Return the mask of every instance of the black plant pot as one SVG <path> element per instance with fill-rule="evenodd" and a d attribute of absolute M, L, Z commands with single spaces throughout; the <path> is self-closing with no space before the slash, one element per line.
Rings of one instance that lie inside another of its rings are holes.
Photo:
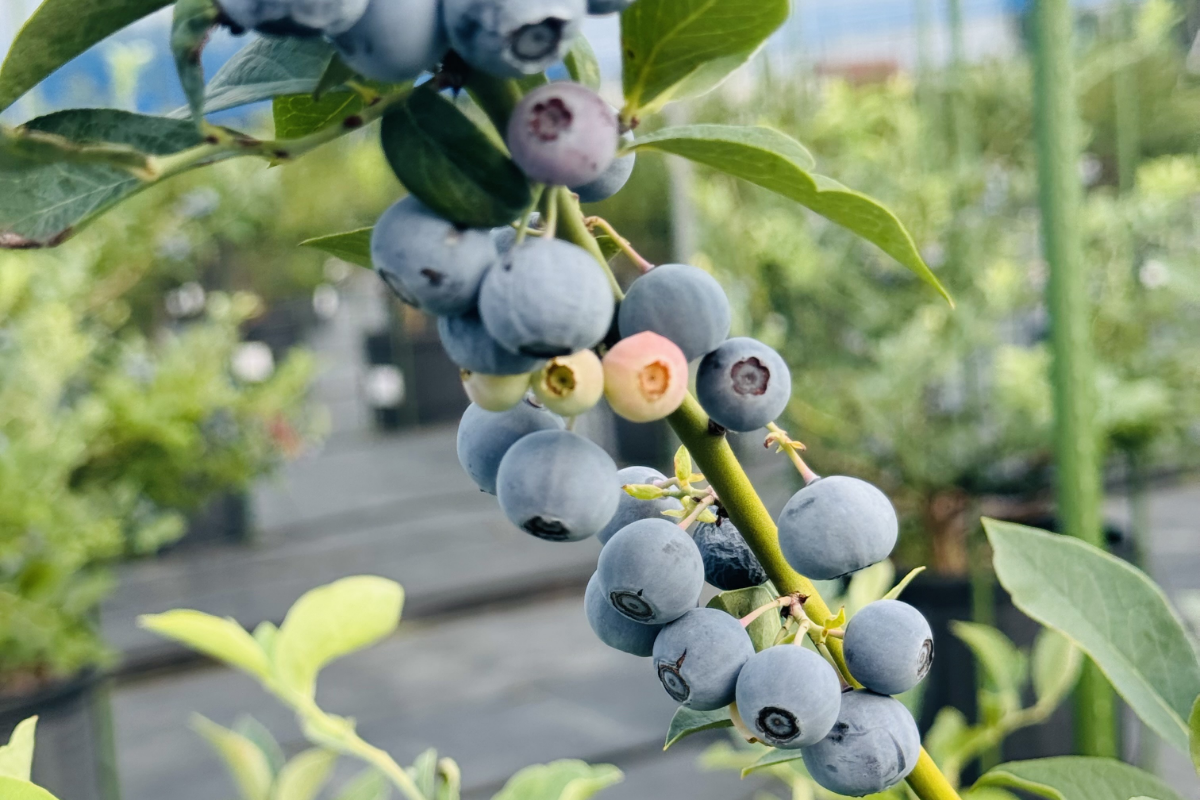
<path fill-rule="evenodd" d="M 244 543 L 250 539 L 250 502 L 247 494 L 243 492 L 227 492 L 214 497 L 203 506 L 189 515 L 185 532 L 181 538 L 159 552 L 164 553 L 182 549 L 215 545 Z"/>
<path fill-rule="evenodd" d="M 7 742 L 18 723 L 32 716 L 38 716 L 32 780 L 62 800 L 118 800 L 117 777 L 106 686 L 91 672 L 76 678 L 46 687 L 31 695 L 19 696 L 0 696 L 0 742 Z"/>

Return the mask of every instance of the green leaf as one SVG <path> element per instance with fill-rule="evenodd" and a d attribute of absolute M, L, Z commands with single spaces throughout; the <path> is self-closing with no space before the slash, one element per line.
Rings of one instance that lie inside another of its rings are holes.
<path fill-rule="evenodd" d="M 369 269 L 373 268 L 370 251 L 370 242 L 373 228 L 364 228 L 356 230 L 309 239 L 301 242 L 301 246 L 312 247 L 323 251 L 343 260 Z"/>
<path fill-rule="evenodd" d="M 286 762 L 286 757 L 281 747 L 267 728 L 254 718 L 247 714 L 238 718 L 233 725 L 232 730 L 255 744 L 266 758 L 272 775 L 277 775 Z"/>
<path fill-rule="evenodd" d="M 639 0 L 621 14 L 621 42 L 623 57 L 623 79 L 627 119 L 662 106 L 685 81 L 707 66 L 709 88 L 742 63 L 786 20 L 790 10 L 788 0 Z"/>
<path fill-rule="evenodd" d="M 760 771 L 784 764 L 789 764 L 802 759 L 801 750 L 794 750 L 776 749 L 772 748 L 762 755 L 758 760 L 741 770 L 741 777 L 743 778 Z M 803 771 L 803 764 L 798 765 Z"/>
<path fill-rule="evenodd" d="M 886 559 L 852 574 L 845 596 L 844 603 L 847 613 L 850 618 L 868 604 L 883 598 L 895 579 L 895 568 L 890 560 Z"/>
<path fill-rule="evenodd" d="M 1009 791 L 996 787 L 978 787 L 970 790 L 962 794 L 963 800 L 1022 800 Z"/>
<path fill-rule="evenodd" d="M 440 780 L 437 789 L 435 800 L 461 800 L 461 769 L 455 760 L 445 757 L 438 760 L 437 767 Z"/>
<path fill-rule="evenodd" d="M 648 501 L 658 499 L 664 496 L 665 492 L 663 488 L 650 484 L 629 484 L 623 486 L 624 492 L 635 499 Z"/>
<path fill-rule="evenodd" d="M 275 638 L 278 632 L 278 628 L 271 621 L 262 621 L 255 628 L 252 635 L 254 639 L 259 645 L 270 661 L 273 653 Z"/>
<path fill-rule="evenodd" d="M 980 778 L 977 785 L 997 787 L 1028 791 L 1053 800 L 1124 800 L 1141 795 L 1151 796 L 1160 800 L 1183 800 L 1174 791 L 1156 776 L 1116 760 L 1090 757 L 1059 757 L 1003 764 L 993 769 Z"/>
<path fill-rule="evenodd" d="M 206 740 L 223 759 L 241 795 L 244 800 L 268 800 L 272 783 L 272 776 L 268 762 L 264 754 L 252 741 L 197 714 L 192 721 L 192 728 Z"/>
<path fill-rule="evenodd" d="M 763 585 L 719 593 L 709 601 L 707 606 L 725 611 L 735 618 L 742 618 L 754 610 L 775 600 L 776 596 Z M 771 646 L 782 627 L 780 616 L 777 610 L 768 610 L 752 621 L 746 629 L 757 652 Z"/>
<path fill-rule="evenodd" d="M 924 736 L 924 746 L 936 763 L 941 765 L 947 757 L 958 754 L 972 730 L 971 726 L 964 714 L 956 708 L 947 706 L 939 710 L 930 728 Z"/>
<path fill-rule="evenodd" d="M 437 775 L 437 749 L 429 748 L 418 755 L 413 764 L 407 771 L 421 793 L 426 797 L 432 797 L 435 791 Z"/>
<path fill-rule="evenodd" d="M 1009 638 L 996 628 L 982 624 L 960 621 L 951 621 L 950 626 L 952 633 L 969 647 L 984 670 L 988 685 L 995 690 L 1009 696 L 1018 704 L 1020 693 L 1026 679 L 1028 666 L 1026 657 L 1012 642 Z"/>
<path fill-rule="evenodd" d="M 273 104 L 273 114 L 275 125 L 275 138 L 280 139 L 297 138 L 325 128 L 335 123 L 342 123 L 358 114 L 363 109 L 364 101 L 357 93 L 336 92 L 324 95 L 318 100 L 314 100 L 312 94 L 298 94 L 275 97 Z"/>
<path fill-rule="evenodd" d="M 169 0 L 45 0 L 23 26 L 11 46 L 0 69 L 0 110 L 5 109 L 56 70 L 97 43 L 130 24 L 168 5 Z"/>
<path fill-rule="evenodd" d="M 576 35 L 564 59 L 564 63 L 571 77 L 576 82 L 584 85 L 598 92 L 601 85 L 601 73 L 597 57 L 588 39 L 582 35 Z"/>
<path fill-rule="evenodd" d="M 884 595 L 884 599 L 898 599 L 911 582 L 927 569 L 924 565 L 913 569 L 894 587 Z"/>
<path fill-rule="evenodd" d="M 334 55 L 333 47 L 319 38 L 272 37 L 268 36 L 255 39 L 232 56 L 209 81 L 206 92 L 205 111 L 211 113 L 266 100 L 282 95 L 311 94 L 316 90 Z"/>
<path fill-rule="evenodd" d="M 210 657 L 238 668 L 260 679 L 268 679 L 270 672 L 268 660 L 257 642 L 234 620 L 220 618 L 194 610 L 175 610 L 155 615 L 144 615 L 138 618 L 140 626 L 167 638 L 172 639 Z"/>
<path fill-rule="evenodd" d="M 620 244 L 613 238 L 605 234 L 600 234 L 595 237 L 598 246 L 605 261 L 610 262 L 617 255 L 622 252 Z"/>
<path fill-rule="evenodd" d="M 335 53 L 320 78 L 312 93 L 313 99 L 319 99 L 328 92 L 357 77 L 357 73 L 343 61 L 341 57 Z"/>
<path fill-rule="evenodd" d="M 516 165 L 468 118 L 453 103 L 426 86 L 415 90 L 410 97 L 384 117 L 382 131 L 384 152 L 395 174 L 408 190 L 439 215 L 458 223 L 475 227 L 493 227 L 510 223 L 522 214 L 532 201 L 530 186 Z"/>
<path fill-rule="evenodd" d="M 6 800 L 58 800 L 50 792 L 29 782 L 6 776 L 0 776 L 0 796 Z"/>
<path fill-rule="evenodd" d="M 368 769 L 357 776 L 344 786 L 336 796 L 335 800 L 389 800 L 391 793 L 391 785 L 383 774 L 374 769 Z"/>
<path fill-rule="evenodd" d="M 771 128 L 703 124 L 664 129 L 640 138 L 631 146 L 631 150 L 652 149 L 681 156 L 748 181 L 796 201 L 875 244 L 934 288 L 949 301 L 950 297 L 921 257 L 909 233 L 894 214 L 875 200 L 824 176 L 810 172 L 814 166 L 812 156 L 800 143 Z"/>
<path fill-rule="evenodd" d="M 706 730 L 733 727 L 728 708 L 724 708 L 711 711 L 699 711 L 680 706 L 676 711 L 671 720 L 663 750 L 667 749 L 685 737 Z"/>
<path fill-rule="evenodd" d="M 38 717 L 32 716 L 20 722 L 14 730 L 8 743 L 0 747 L 0 776 L 30 781 L 35 742 L 35 735 Z"/>
<path fill-rule="evenodd" d="M 674 471 L 676 479 L 682 483 L 689 483 L 693 469 L 692 460 L 690 454 L 685 446 L 679 446 L 673 460 Z"/>
<path fill-rule="evenodd" d="M 371 576 L 356 576 L 342 579 L 304 594 L 290 609 L 276 637 L 273 664 L 274 671 L 281 683 L 311 698 L 314 692 L 317 673 L 329 662 L 370 645 L 391 634 L 399 623 L 404 594 L 400 585 L 387 579 Z"/>
<path fill-rule="evenodd" d="M 1034 643 L 1031 656 L 1033 684 L 1038 705 L 1051 708 L 1057 707 L 1077 683 L 1083 664 L 1082 652 L 1066 637 L 1053 629 L 1046 628 L 1040 631 Z"/>
<path fill-rule="evenodd" d="M 1193 706 L 1189 719 L 1189 748 L 1192 761 L 1198 775 L 1200 775 L 1200 698 L 1199 696 Z"/>
<path fill-rule="evenodd" d="M 328 781 L 337 759 L 337 753 L 319 748 L 311 748 L 300 753 L 289 761 L 280 772 L 275 784 L 272 800 L 313 800 Z"/>
<path fill-rule="evenodd" d="M 201 56 L 211 30 L 221 13 L 214 0 L 177 0 L 174 9 L 171 36 L 171 47 L 181 85 L 187 98 L 193 120 L 199 125 L 203 123 L 206 90 Z"/>
<path fill-rule="evenodd" d="M 1149 577 L 1133 566 L 1079 540 L 1015 524 L 984 519 L 984 525 L 993 549 L 996 574 L 1018 608 L 1039 622 L 1064 634 L 1092 658 L 1139 717 L 1180 752 L 1188 751 L 1188 730 L 1186 722 L 1200 689 L 1200 664 L 1183 624 L 1161 590 Z"/>
<path fill-rule="evenodd" d="M 548 764 L 526 767 L 514 775 L 500 792 L 493 796 L 493 800 L 585 800 L 605 788 L 623 780 L 623 773 L 613 765 L 590 765 L 580 760 L 559 760 Z"/>
<path fill-rule="evenodd" d="M 46 163 L 13 170 L 0 170 L 0 247 L 21 248 L 53 246 L 63 241 L 105 210 L 149 185 L 127 169 L 104 163 Z M 200 144 L 200 134 L 191 122 L 106 109 L 62 111 L 33 120 L 18 130 L 46 133 L 77 143 L 102 143 L 121 146 L 144 155 L 167 155 Z"/>

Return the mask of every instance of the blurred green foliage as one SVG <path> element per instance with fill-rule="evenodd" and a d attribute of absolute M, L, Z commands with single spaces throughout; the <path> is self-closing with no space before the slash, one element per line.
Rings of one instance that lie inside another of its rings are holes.
<path fill-rule="evenodd" d="M 933 268 L 958 302 L 954 310 L 869 244 L 769 193 L 711 172 L 700 172 L 694 188 L 702 264 L 726 284 L 736 309 L 735 333 L 754 335 L 780 349 L 794 369 L 793 433 L 807 443 L 817 472 L 857 474 L 879 482 L 898 500 L 907 530 L 931 535 L 906 537 L 908 558 L 951 574 L 967 571 L 967 521 L 983 496 L 1027 497 L 1049 485 L 1051 412 L 1043 293 L 1046 275 L 1038 238 L 1035 165 L 1031 149 L 1028 69 L 1019 62 L 968 67 L 960 98 L 941 90 L 939 77 L 920 84 L 902 77 L 864 87 L 834 80 L 761 81 L 747 96 L 713 98 L 695 112 L 696 120 L 769 124 L 797 138 L 812 150 L 823 172 L 879 198 L 898 211 Z M 1200 422 L 1200 162 L 1195 149 L 1195 126 L 1168 136 L 1165 127 L 1148 137 L 1135 191 L 1123 196 L 1103 181 L 1107 172 L 1093 151 L 1080 169 L 1094 182 L 1082 212 L 1095 313 L 1093 328 L 1099 359 L 1100 427 L 1106 446 L 1140 449 L 1155 465 L 1193 463 Z M 1138 69 L 1167 64 L 1178 80 L 1147 83 L 1155 119 L 1200 118 L 1200 85 L 1182 83 L 1182 54 L 1164 26 L 1145 23 L 1162 5 L 1143 5 L 1143 27 L 1155 32 L 1152 46 L 1142 41 Z M 963 142 L 949 129 L 947 107 L 957 101 L 965 108 L 973 141 Z M 1088 119 L 1093 132 L 1106 127 L 1098 111 Z M 1082 56 L 1093 64 L 1105 54 L 1090 52 Z"/>

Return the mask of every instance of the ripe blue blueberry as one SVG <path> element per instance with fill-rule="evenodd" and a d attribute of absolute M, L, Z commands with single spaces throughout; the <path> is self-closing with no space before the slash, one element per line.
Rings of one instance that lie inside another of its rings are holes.
<path fill-rule="evenodd" d="M 616 510 L 616 495 L 599 489 L 616 481 L 616 466 L 602 448 L 583 437 L 569 431 L 545 430 L 526 435 L 513 444 L 501 460 L 496 479 L 497 495 L 501 508 L 513 523 L 532 535 L 550 541 L 577 541 L 593 535 L 603 528 Z"/>
<path fill-rule="evenodd" d="M 589 581 L 585 595 L 585 611 L 589 624 L 599 639 L 610 647 L 640 657 L 647 657 L 652 654 L 655 640 L 663 626 L 642 624 L 631 620 L 620 614 L 612 607 L 600 586 L 598 575 L 594 573 Z"/>
<path fill-rule="evenodd" d="M 587 184 L 600 178 L 613 162 L 619 141 L 617 114 L 597 93 L 583 85 L 567 81 L 560 81 L 541 86 L 530 91 L 517 105 L 510 116 L 506 133 L 506 140 L 514 162 L 530 179 L 549 185 L 575 186 Z"/>
<path fill-rule="evenodd" d="M 622 11 L 632 4 L 633 0 L 588 0 L 588 13 L 591 15 L 603 15 Z"/>
<path fill-rule="evenodd" d="M 371 236 L 371 256 L 376 270 L 399 297 L 434 315 L 457 315 L 466 313 L 474 308 L 480 285 L 486 273 L 500 259 L 488 230 L 458 227 L 435 214 L 413 197 L 408 196 L 395 203 L 379 219 Z"/>
<path fill-rule="evenodd" d="M 437 0 L 371 0 L 366 12 L 354 27 L 332 39 L 343 61 L 358 73 L 378 81 L 399 82 L 414 79 L 422 73 L 433 69 L 446 53 L 448 46 Z"/>
<path fill-rule="evenodd" d="M 697 605 L 703 586 L 703 564 L 699 552 L 690 537 L 667 519 L 642 519 L 629 524 L 612 536 L 601 552 L 597 569 L 601 586 L 612 607 L 628 618 L 645 624 L 665 624 L 678 618 Z"/>
<path fill-rule="evenodd" d="M 628 484 L 646 484 L 666 479 L 664 475 L 653 468 L 641 466 L 631 466 L 619 470 L 617 474 L 617 488 L 618 502 L 617 509 L 610 521 L 596 536 L 604 544 L 618 531 L 636 520 L 649 518 L 664 519 L 662 512 L 669 510 L 681 510 L 682 506 L 678 498 L 666 497 L 653 500 L 639 500 L 629 495 L 622 487 Z"/>
<path fill-rule="evenodd" d="M 867 605 L 855 614 L 846 628 L 844 643 L 846 661 L 852 675 L 869 690 L 882 694 L 895 695 L 910 690 L 926 677 L 932 664 L 934 653 L 932 631 L 925 617 L 911 605 L 895 600 L 885 599 Z"/>
<path fill-rule="evenodd" d="M 831 476 L 818 479 L 794 494 L 785 506 L 778 519 L 779 539 L 784 556 L 792 567 L 811 579 L 832 580 L 862 569 L 888 557 L 897 542 L 898 520 L 892 504 L 880 490 L 869 483 L 852 477 Z"/>
<path fill-rule="evenodd" d="M 653 648 L 654 663 L 659 679 L 669 695 L 683 706 L 698 710 L 714 710 L 729 705 L 734 699 L 738 676 L 743 666 L 755 653 L 752 642 L 739 620 L 721 610 L 708 608 L 694 608 L 664 627 L 659 633 Z"/>
<path fill-rule="evenodd" d="M 776 351 L 754 339 L 740 337 L 727 340 L 701 360 L 696 380 L 697 399 L 713 421 L 731 431 L 748 432 L 763 427 L 780 416 L 787 406 L 791 391 L 791 378 L 787 365 Z"/>
<path fill-rule="evenodd" d="M 220 0 L 218 4 L 228 19 L 239 27 L 271 35 L 297 36 L 336 35 L 350 29 L 363 15 L 367 7 L 367 0 Z"/>
<path fill-rule="evenodd" d="M 503 257 L 499 265 L 487 272 L 480 291 L 479 311 L 488 332 L 505 349 L 535 358 L 552 358 L 591 348 L 603 340 L 613 316 L 614 300 L 603 267 L 585 250 L 560 239 L 527 239 Z"/>
<path fill-rule="evenodd" d="M 631 176 L 636 164 L 636 153 L 632 152 L 615 158 L 600 176 L 588 183 L 571 187 L 572 191 L 579 196 L 580 201 L 586 203 L 600 202 L 614 195 L 623 188 Z M 635 140 L 633 133 L 629 131 L 620 136 L 620 146 L 625 147 L 633 144 Z"/>
<path fill-rule="evenodd" d="M 839 795 L 858 797 L 881 792 L 900 783 L 915 768 L 920 752 L 920 738 L 916 722 L 903 704 L 893 698 L 864 691 L 855 691 L 844 694 L 837 720 L 829 734 L 820 742 L 802 751 L 803 761 L 813 779 L 824 788 Z"/>
<path fill-rule="evenodd" d="M 693 538 L 701 553 L 704 562 L 706 582 L 723 591 L 731 591 L 761 585 L 767 581 L 767 576 L 759 561 L 736 527 L 726 517 L 720 517 L 716 523 L 698 523 L 693 530 Z"/>
<path fill-rule="evenodd" d="M 699 268 L 682 264 L 665 264 L 654 268 L 633 282 L 618 311 L 618 324 L 622 337 L 628 337 L 644 331 L 652 331 L 669 339 L 679 346 L 690 362 L 717 349 L 728 338 L 731 322 L 731 311 L 725 292 L 713 277 Z"/>
<path fill-rule="evenodd" d="M 543 363 L 541 359 L 511 352 L 503 347 L 488 333 L 478 313 L 473 311 L 461 316 L 439 316 L 437 325 L 439 337 L 444 349 L 451 360 L 462 369 L 486 375 L 515 375 L 529 373 L 539 368 Z"/>
<path fill-rule="evenodd" d="M 493 413 L 473 404 L 464 412 L 457 433 L 457 455 L 462 468 L 483 492 L 496 494 L 496 478 L 501 460 L 514 443 L 529 434 L 544 430 L 563 430 L 564 420 L 544 409 L 525 401 L 506 411 Z"/>
<path fill-rule="evenodd" d="M 736 698 L 739 714 L 756 738 L 778 748 L 793 749 L 815 744 L 825 737 L 836 721 L 842 698 L 840 681 L 836 672 L 821 656 L 798 645 L 790 644 L 770 647 L 754 655 L 743 667 L 737 681 Z"/>
<path fill-rule="evenodd" d="M 563 58 L 570 42 L 578 32 L 580 22 L 586 11 L 586 0 L 443 0 L 443 19 L 453 48 L 469 65 L 495 76 L 514 78 L 541 72 Z"/>

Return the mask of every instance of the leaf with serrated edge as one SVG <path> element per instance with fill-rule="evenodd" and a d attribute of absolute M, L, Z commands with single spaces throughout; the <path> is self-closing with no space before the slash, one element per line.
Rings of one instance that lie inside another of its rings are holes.
<path fill-rule="evenodd" d="M 369 269 L 373 268 L 370 251 L 370 242 L 373 228 L 363 228 L 353 231 L 313 238 L 300 242 L 301 246 L 316 248 L 343 260 Z"/>
<path fill-rule="evenodd" d="M 219 618 L 199 611 L 180 609 L 154 615 L 144 615 L 137 619 L 140 627 L 181 643 L 194 650 L 242 670 L 262 680 L 270 676 L 267 658 L 258 644 L 235 620 Z"/>
<path fill-rule="evenodd" d="M 1141 795 L 1151 796 L 1159 800 L 1183 800 L 1172 789 L 1154 775 L 1113 759 L 1086 757 L 1060 757 L 1008 763 L 994 768 L 979 779 L 978 786 L 995 786 L 1025 791 L 1056 800 L 1124 800 Z"/>
<path fill-rule="evenodd" d="M 663 750 L 667 749 L 682 739 L 692 734 L 707 730 L 730 727 L 734 727 L 727 707 L 711 711 L 699 711 L 680 706 L 676 711 L 671 720 Z"/>
<path fill-rule="evenodd" d="M 1189 719 L 1189 748 L 1192 761 L 1198 775 L 1200 775 L 1200 697 L 1198 697 L 1192 708 Z"/>
<path fill-rule="evenodd" d="M 493 800 L 585 800 L 605 788 L 623 780 L 623 773 L 613 765 L 590 765 L 580 760 L 559 760 L 548 764 L 526 767 L 514 775 L 500 792 L 493 796 Z"/>
<path fill-rule="evenodd" d="M 1056 707 L 1074 687 L 1078 680 L 1083 664 L 1082 653 L 1069 639 L 1053 629 L 1045 628 L 1038 633 L 1031 654 L 1031 667 L 1034 689 L 1038 704 L 1049 707 Z"/>
<path fill-rule="evenodd" d="M 399 623 L 404 594 L 399 584 L 383 578 L 371 576 L 355 576 L 339 580 L 305 593 L 289 610 L 275 640 L 272 666 L 276 678 L 286 686 L 308 697 L 313 696 L 317 674 L 327 663 L 373 644 L 392 633 Z"/>
<path fill-rule="evenodd" d="M 776 596 L 763 585 L 719 593 L 708 602 L 707 607 L 720 609 L 739 619 L 747 615 L 754 610 L 775 600 Z M 780 615 L 777 611 L 770 610 L 760 615 L 747 627 L 747 632 L 757 652 L 771 646 L 782 627 Z"/>
<path fill-rule="evenodd" d="M 45 0 L 24 24 L 11 45 L 0 70 L 0 110 L 5 109 L 56 70 L 97 43 L 130 24 L 170 4 L 170 0 Z"/>
<path fill-rule="evenodd" d="M 271 789 L 272 776 L 267 757 L 252 741 L 241 735 L 215 723 L 200 715 L 195 715 L 191 727 L 208 742 L 224 761 L 244 800 L 267 800 Z"/>
<path fill-rule="evenodd" d="M 0 798 L 7 800 L 57 800 L 54 795 L 42 788 L 26 781 L 0 775 Z"/>
<path fill-rule="evenodd" d="M 1183 623 L 1157 584 L 1135 567 L 1077 539 L 986 518 L 982 521 L 993 549 L 996 575 L 1019 609 L 1037 621 L 1066 635 L 1094 660 L 1118 692 L 1146 724 L 1182 753 L 1188 750 L 1187 718 L 1200 691 L 1200 664 Z"/>
<path fill-rule="evenodd" d="M 150 184 L 136 177 L 128 170 L 101 163 L 79 163 L 61 162 L 32 165 L 24 170 L 0 171 L 0 248 L 44 247 L 57 245 L 116 203 L 140 191 Z M 82 109 L 59 112 L 32 120 L 20 129 L 52 134 L 71 142 L 103 143 L 122 146 L 149 155 L 169 155 L 201 143 L 200 133 L 190 121 L 174 120 L 108 109 Z"/>
<path fill-rule="evenodd" d="M 35 736 L 38 717 L 32 716 L 20 722 L 14 730 L 8 743 L 0 747 L 0 775 L 21 780 L 30 780 L 35 743 Z"/>
<path fill-rule="evenodd" d="M 643 109 L 660 105 L 659 98 L 703 68 L 715 62 L 724 62 L 731 69 L 737 67 L 785 21 L 789 12 L 789 0 L 640 0 L 621 13 L 622 74 L 627 116 L 635 116 Z"/>
<path fill-rule="evenodd" d="M 814 165 L 812 157 L 802 145 L 784 134 L 769 128 L 703 124 L 668 128 L 639 138 L 628 150 L 655 150 L 681 156 L 748 181 L 793 200 L 873 243 L 934 288 L 950 302 L 950 296 L 923 260 L 907 230 L 892 212 L 868 196 L 850 189 L 827 177 L 810 172 Z"/>
<path fill-rule="evenodd" d="M 576 82 L 582 84 L 595 91 L 599 91 L 601 84 L 601 76 L 600 67 L 595 53 L 588 39 L 582 35 L 578 35 L 574 39 L 564 59 L 564 63 L 572 79 Z"/>
<path fill-rule="evenodd" d="M 926 566 L 921 566 L 913 569 L 894 587 L 884 595 L 884 599 L 889 599 L 894 600 L 899 598 L 903 592 L 913 580 L 926 570 Z"/>
<path fill-rule="evenodd" d="M 328 781 L 337 758 L 335 753 L 319 748 L 311 748 L 300 753 L 287 762 L 277 777 L 272 795 L 272 800 L 313 800 Z"/>

